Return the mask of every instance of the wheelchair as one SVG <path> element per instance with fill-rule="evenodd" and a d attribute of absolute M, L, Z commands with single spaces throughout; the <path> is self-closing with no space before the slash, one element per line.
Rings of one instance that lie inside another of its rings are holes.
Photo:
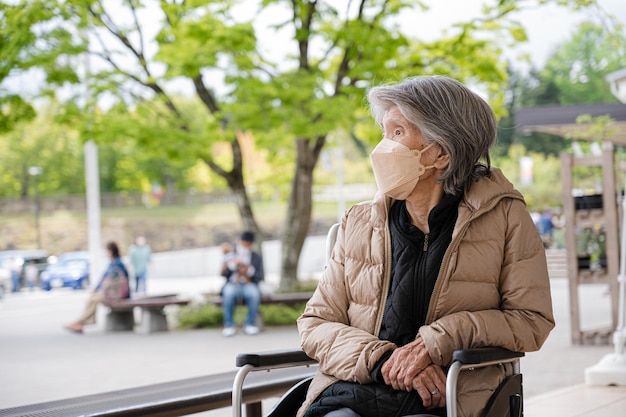
<path fill-rule="evenodd" d="M 447 417 L 458 417 L 457 400 L 457 382 L 461 371 L 493 365 L 509 363 L 513 364 L 513 372 L 503 380 L 491 396 L 485 408 L 482 412 L 481 417 L 523 417 L 523 400 L 522 377 L 520 370 L 520 359 L 525 354 L 520 352 L 513 352 L 502 348 L 493 347 L 459 350 L 453 352 L 452 363 L 447 372 L 446 391 L 446 409 Z M 238 371 L 233 384 L 232 397 L 233 417 L 242 417 L 242 394 L 244 381 L 247 374 L 253 371 L 257 371 L 300 366 L 314 366 L 317 362 L 310 358 L 301 349 L 286 350 L 239 354 L 236 359 L 236 366 L 242 368 Z M 313 370 L 310 376 L 302 380 L 286 392 L 273 407 L 266 417 L 294 417 L 305 399 L 308 387 L 313 377 Z M 326 260 L 329 259 L 336 240 L 339 224 L 335 224 L 330 227 L 326 241 Z M 418 417 L 437 417 L 429 414 L 423 414 Z"/>
<path fill-rule="evenodd" d="M 446 393 L 446 406 L 447 417 L 458 417 L 457 400 L 457 383 L 460 373 L 465 370 L 500 364 L 513 363 L 513 373 L 505 378 L 493 393 L 480 417 L 523 417 L 523 400 L 522 377 L 520 370 L 520 359 L 525 354 L 520 352 L 512 352 L 502 348 L 490 347 L 473 349 L 458 350 L 453 353 L 453 361 L 447 372 Z M 240 368 L 234 380 L 232 395 L 233 417 L 242 417 L 242 393 L 244 381 L 247 374 L 254 371 L 269 371 L 273 369 L 298 366 L 310 366 L 315 365 L 316 361 L 310 358 L 300 349 L 272 351 L 239 354 L 236 359 L 236 365 Z M 313 377 L 309 376 L 290 388 L 277 402 L 265 417 L 295 417 L 297 411 L 304 401 L 308 387 Z M 420 414 L 419 417 L 437 417 L 429 414 Z"/>

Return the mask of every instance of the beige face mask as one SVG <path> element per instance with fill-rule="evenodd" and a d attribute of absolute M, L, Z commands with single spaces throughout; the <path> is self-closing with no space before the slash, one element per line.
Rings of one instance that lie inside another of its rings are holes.
<path fill-rule="evenodd" d="M 405 200 L 414 189 L 425 170 L 434 167 L 434 165 L 424 166 L 421 161 L 422 154 L 436 143 L 432 143 L 421 150 L 412 150 L 402 144 L 389 139 L 383 138 L 379 144 L 373 150 L 370 157 L 379 191 L 384 194 L 397 200 Z"/>

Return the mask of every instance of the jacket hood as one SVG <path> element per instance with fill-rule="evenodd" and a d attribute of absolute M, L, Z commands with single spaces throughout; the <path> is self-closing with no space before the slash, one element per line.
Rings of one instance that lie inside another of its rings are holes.
<path fill-rule="evenodd" d="M 526 204 L 523 196 L 503 174 L 499 168 L 492 168 L 489 176 L 484 177 L 467 185 L 464 197 L 464 203 L 472 211 L 476 211 L 485 206 L 491 206 L 504 198 L 510 198 L 519 200 Z"/>

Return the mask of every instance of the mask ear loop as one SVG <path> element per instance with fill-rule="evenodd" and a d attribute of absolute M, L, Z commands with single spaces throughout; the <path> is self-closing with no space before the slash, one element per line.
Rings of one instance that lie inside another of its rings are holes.
<path fill-rule="evenodd" d="M 419 157 L 420 165 L 417 169 L 417 173 L 419 177 L 420 176 L 427 170 L 425 169 L 430 169 L 435 167 L 435 163 L 429 166 L 424 166 L 421 162 L 421 158 L 424 152 L 437 143 L 433 142 L 420 150 L 414 150 L 415 155 Z"/>

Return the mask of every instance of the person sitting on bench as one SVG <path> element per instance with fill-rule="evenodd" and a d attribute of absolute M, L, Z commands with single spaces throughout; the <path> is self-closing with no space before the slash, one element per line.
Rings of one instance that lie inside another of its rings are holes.
<path fill-rule="evenodd" d="M 101 279 L 88 300 L 84 310 L 79 319 L 75 322 L 64 326 L 65 329 L 75 333 L 83 333 L 83 325 L 96 324 L 96 313 L 98 304 L 102 303 L 106 299 L 118 299 L 130 297 L 130 292 L 127 267 L 122 262 L 118 245 L 114 242 L 109 242 L 106 246 L 108 255 L 111 261 Z"/>
<path fill-rule="evenodd" d="M 223 246 L 224 252 L 224 263 L 222 274 L 227 280 L 222 289 L 224 324 L 223 335 L 227 337 L 234 336 L 237 332 L 234 321 L 234 312 L 237 300 L 244 299 L 248 310 L 247 317 L 244 327 L 244 332 L 249 335 L 259 334 L 260 329 L 256 325 L 256 319 L 261 299 L 261 293 L 258 285 L 264 278 L 264 274 L 262 256 L 252 250 L 255 235 L 251 232 L 247 231 L 242 233 L 234 251 L 229 251 L 227 246 Z"/>

